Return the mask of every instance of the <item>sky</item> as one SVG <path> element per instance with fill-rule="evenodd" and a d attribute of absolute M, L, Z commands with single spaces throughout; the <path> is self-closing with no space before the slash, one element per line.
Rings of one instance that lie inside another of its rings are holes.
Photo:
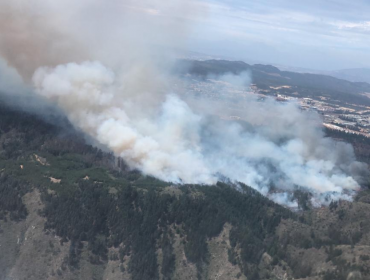
<path fill-rule="evenodd" d="M 259 62 L 321 70 L 335 70 L 340 69 L 370 67 L 370 0 L 244 0 L 206 0 L 198 3 L 205 12 L 193 18 L 195 24 L 190 35 L 188 46 L 190 50 L 207 54 L 216 55 L 253 62 Z"/>
<path fill-rule="evenodd" d="M 22 0 L 12 1 L 0 0 L 5 3 L 25 3 L 41 13 L 52 6 L 58 26 L 69 31 L 76 30 L 78 41 L 86 41 L 94 44 L 103 41 L 115 41 L 117 48 L 108 52 L 113 54 L 112 60 L 116 59 L 116 53 L 129 45 L 122 35 L 129 31 L 134 32 L 136 41 L 150 42 L 153 46 L 170 45 L 169 47 L 234 60 L 243 60 L 249 63 L 260 63 L 294 67 L 315 70 L 336 70 L 350 68 L 370 68 L 370 0 L 139 0 L 110 0 L 101 5 L 101 1 L 89 0 L 64 0 L 52 1 L 34 0 L 30 1 Z M 73 3 L 73 9 L 58 11 L 57 7 L 66 2 Z M 8 14 L 3 15 L 7 24 L 0 25 L 8 29 Z M 39 22 L 34 23 L 42 29 L 48 28 Z M 82 20 L 76 20 L 80 15 L 82 9 L 83 15 Z M 39 33 L 33 30 L 28 36 Z M 11 31 L 10 38 L 16 37 Z M 77 22 L 80 26 L 70 26 Z"/>

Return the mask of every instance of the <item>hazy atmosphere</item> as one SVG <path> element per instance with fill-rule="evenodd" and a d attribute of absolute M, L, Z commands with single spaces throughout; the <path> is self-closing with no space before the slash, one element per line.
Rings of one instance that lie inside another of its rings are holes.
<path fill-rule="evenodd" d="M 365 0 L 347 1 L 343 0 L 323 1 L 318 0 L 310 1 L 303 0 L 293 1 L 285 0 L 271 1 L 267 0 L 257 1 L 244 1 L 234 0 L 224 1 L 218 0 L 216 1 L 206 1 L 200 6 L 207 5 L 209 16 L 205 19 L 196 21 L 199 26 L 198 30 L 194 33 L 195 42 L 191 43 L 192 48 L 201 52 L 257 62 L 271 63 L 322 70 L 334 70 L 346 68 L 355 68 L 370 67 L 370 55 L 368 47 L 370 42 L 370 24 L 369 20 L 370 8 L 370 2 Z"/>
<path fill-rule="evenodd" d="M 331 0 L 326 1 L 152 0 L 0 0 L 0 280 L 92 280 L 216 280 L 370 280 L 370 20 L 370 2 Z"/>
<path fill-rule="evenodd" d="M 352 192 L 358 189 L 367 165 L 357 162 L 351 145 L 334 142 L 321 133 L 319 116 L 312 112 L 301 112 L 296 103 L 281 104 L 269 98 L 262 102 L 256 97 L 249 97 L 239 101 L 243 111 L 239 116 L 246 121 L 247 127 L 235 122 L 228 124 L 211 119 L 221 114 L 230 114 L 227 103 L 214 102 L 199 97 L 194 103 L 191 97 L 179 95 L 182 89 L 174 87 L 178 78 L 172 73 L 178 49 L 184 48 L 195 41 L 193 37 L 202 21 L 208 24 L 215 20 L 214 8 L 220 8 L 219 4 L 190 1 L 175 1 L 168 4 L 152 1 L 113 1 L 105 5 L 98 1 L 86 0 L 78 3 L 71 1 L 44 3 L 40 1 L 31 4 L 23 1 L 1 2 L 1 12 L 7 15 L 1 18 L 8 23 L 1 26 L 0 53 L 11 68 L 3 68 L 8 76 L 3 86 L 6 92 L 11 92 L 6 87 L 20 81 L 14 69 L 23 77 L 25 84 L 33 84 L 26 93 L 33 89 L 36 95 L 44 97 L 60 107 L 75 126 L 123 159 L 132 167 L 163 180 L 178 183 L 214 184 L 223 177 L 236 183 L 242 182 L 269 196 L 269 191 L 276 188 L 280 193 L 274 193 L 271 198 L 283 204 L 296 205 L 286 193 L 298 186 L 313 192 L 313 204 L 329 203 L 333 199 L 351 199 Z M 249 72 L 215 77 L 239 89 L 247 89 L 252 81 Z M 243 11 L 234 3 L 229 17 L 238 18 L 232 11 Z M 219 27 L 217 32 L 207 31 L 214 36 L 225 29 Z M 234 28 L 234 24 L 225 23 L 225 28 Z M 233 41 L 230 47 L 239 44 L 239 39 Z M 256 11 L 262 8 L 253 6 Z M 211 46 L 212 41 L 204 42 Z M 219 87 L 220 95 L 224 89 Z"/>

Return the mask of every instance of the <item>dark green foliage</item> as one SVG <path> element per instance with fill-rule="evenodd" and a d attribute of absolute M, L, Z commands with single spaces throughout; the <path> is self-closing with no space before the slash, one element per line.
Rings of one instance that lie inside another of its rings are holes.
<path fill-rule="evenodd" d="M 353 147 L 355 151 L 356 157 L 359 161 L 362 161 L 368 163 L 366 164 L 370 164 L 370 138 L 367 137 L 363 135 L 359 135 L 355 134 L 347 133 L 343 131 L 329 129 L 325 129 L 325 132 L 328 137 L 331 137 L 352 144 Z M 366 186 L 370 188 L 370 183 L 368 182 Z"/>
<path fill-rule="evenodd" d="M 301 190 L 298 190 L 294 191 L 294 198 L 297 200 L 299 209 L 304 211 L 308 210 L 310 205 L 310 200 L 309 202 L 310 197 L 309 193 L 305 192 Z"/>
<path fill-rule="evenodd" d="M 328 262 L 334 260 L 334 258 L 338 257 L 342 255 L 342 250 L 340 249 L 333 249 L 333 248 L 332 244 L 329 248 L 328 256 L 326 261 Z"/>
<path fill-rule="evenodd" d="M 261 255 L 265 249 L 264 239 L 268 236 L 273 234 L 282 217 L 287 218 L 292 216 L 291 212 L 271 202 L 255 191 L 245 186 L 242 193 L 226 184 L 220 183 L 216 186 L 192 186 L 182 187 L 183 194 L 178 198 L 158 192 L 155 188 L 150 188 L 146 192 L 130 187 L 122 187 L 116 194 L 112 194 L 103 186 L 87 181 L 80 181 L 77 188 L 72 192 L 62 193 L 55 195 L 44 194 L 45 206 L 44 214 L 47 218 L 46 227 L 55 230 L 59 236 L 76 241 L 88 240 L 90 251 L 100 259 L 92 258 L 93 262 L 107 261 L 107 247 L 123 245 L 120 249 L 120 260 L 130 253 L 129 271 L 134 279 L 158 279 L 158 272 L 156 254 L 157 241 L 161 240 L 163 256 L 162 274 L 169 280 L 174 269 L 174 258 L 169 227 L 173 224 L 181 225 L 185 235 L 185 252 L 188 259 L 196 264 L 201 274 L 202 264 L 208 261 L 207 239 L 218 235 L 226 222 L 232 224 L 233 228 L 230 238 L 233 248 L 239 243 L 241 250 L 241 263 L 257 264 Z M 71 262 L 75 264 L 75 254 L 71 248 Z"/>
<path fill-rule="evenodd" d="M 297 258 L 298 259 L 289 258 L 288 261 L 289 265 L 291 268 L 292 269 L 294 278 L 305 278 L 309 276 L 310 276 L 312 270 L 312 266 L 309 264 Z"/>
<path fill-rule="evenodd" d="M 207 241 L 211 238 L 219 235 L 226 223 L 231 224 L 230 239 L 231 247 L 228 251 L 229 260 L 232 264 L 240 266 L 242 272 L 250 279 L 264 279 L 266 273 L 259 272 L 259 265 L 262 254 L 267 251 L 272 258 L 272 265 L 281 265 L 286 261 L 292 270 L 295 277 L 305 277 L 311 274 L 312 267 L 298 258 L 292 258 L 290 247 L 300 250 L 332 244 L 356 244 L 362 237 L 361 231 L 344 234 L 337 225 L 330 226 L 327 232 L 314 231 L 308 232 L 289 232 L 279 238 L 274 232 L 282 219 L 296 219 L 296 224 L 305 223 L 304 228 L 311 226 L 307 212 L 301 213 L 299 218 L 288 210 L 270 201 L 254 190 L 242 184 L 238 185 L 219 183 L 215 186 L 205 186 L 191 185 L 179 187 L 178 197 L 166 194 L 166 189 L 170 184 L 128 169 L 123 160 L 84 143 L 84 138 L 62 119 L 58 120 L 59 126 L 52 125 L 30 114 L 17 112 L 0 105 L 0 218 L 23 219 L 28 214 L 21 197 L 31 188 L 27 182 L 40 189 L 45 206 L 43 213 L 47 220 L 45 227 L 61 237 L 61 244 L 70 241 L 68 254 L 57 274 L 62 275 L 67 268 L 79 269 L 82 246 L 86 240 L 90 263 L 103 265 L 108 259 L 121 261 L 120 272 L 128 271 L 134 280 L 159 279 L 160 272 L 164 279 L 172 279 L 175 267 L 174 236 L 183 244 L 187 259 L 197 265 L 199 278 L 204 278 L 203 269 L 209 260 Z M 328 260 L 340 269 L 325 274 L 323 279 L 344 279 L 349 270 L 358 268 L 345 263 L 341 258 L 341 251 L 332 246 L 328 251 Z M 365 152 L 370 145 L 370 140 L 364 137 L 332 132 L 334 136 L 359 144 L 364 158 L 369 157 Z M 302 211 L 310 209 L 308 194 L 299 190 L 293 193 Z M 330 204 L 331 213 L 336 213 L 341 223 L 347 222 L 349 216 L 334 202 Z M 253 70 L 286 74 L 273 67 L 256 65 Z M 222 73 L 228 68 L 228 63 L 211 62 L 218 64 L 214 73 Z M 45 158 L 49 164 L 43 165 L 35 161 L 34 153 Z M 162 250 L 161 271 L 158 270 L 157 250 Z M 269 88 L 268 84 L 276 82 L 274 76 L 269 75 L 271 79 L 266 83 L 257 86 Z M 112 247 L 119 248 L 119 253 L 108 256 L 108 250 Z M 235 74 L 244 69 L 243 63 L 236 63 Z M 49 177 L 61 179 L 61 184 L 51 184 Z M 310 85 L 306 85 L 305 93 L 314 95 L 319 92 L 310 92 Z M 369 256 L 360 256 L 361 261 L 367 261 Z M 69 130 L 60 130 L 61 125 Z M 21 170 L 19 164 L 25 165 Z"/>
<path fill-rule="evenodd" d="M 157 254 L 158 246 L 162 249 L 162 262 L 161 273 L 165 279 L 171 279 L 175 266 L 175 258 L 172 247 L 174 235 L 176 231 L 183 242 L 187 259 L 197 265 L 199 279 L 204 276 L 202 269 L 209 259 L 207 240 L 220 234 L 226 222 L 232 225 L 230 240 L 232 247 L 229 251 L 229 257 L 233 264 L 238 264 L 250 279 L 259 279 L 258 266 L 261 255 L 272 246 L 269 241 L 281 219 L 295 217 L 292 213 L 270 201 L 254 190 L 242 184 L 236 187 L 229 184 L 219 183 L 215 186 L 180 186 L 181 196 L 175 197 L 162 192 L 169 184 L 148 176 L 143 176 L 140 172 L 128 170 L 122 160 L 118 158 L 118 169 L 114 157 L 88 145 L 73 131 L 63 135 L 58 134 L 59 130 L 35 117 L 10 111 L 8 115 L 14 119 L 5 120 L 11 124 L 0 122 L 0 131 L 6 140 L 0 148 L 0 168 L 6 167 L 7 173 L 20 179 L 40 186 L 44 206 L 43 214 L 47 219 L 45 227 L 54 231 L 61 239 L 61 244 L 70 241 L 69 253 L 63 264 L 63 271 L 68 267 L 72 269 L 78 268 L 83 241 L 87 241 L 90 263 L 101 264 L 108 260 L 108 247 L 119 247 L 119 253 L 116 257 L 123 263 L 128 256 L 128 263 L 121 266 L 122 270 L 127 268 L 133 279 L 159 279 Z M 26 212 L 21 199 L 25 192 L 21 186 L 9 190 L 9 183 L 0 187 L 6 194 L 0 198 L 6 200 L 0 207 L 6 207 L 18 217 L 24 217 Z M 42 165 L 35 160 L 34 153 L 46 159 L 48 165 Z M 50 184 L 49 177 L 61 179 L 61 184 Z M 280 246 L 273 257 L 278 258 L 282 257 Z M 29 142 L 28 135 L 34 140 Z M 24 169 L 19 168 L 20 164 L 24 165 Z M 240 248 L 239 256 L 236 248 Z M 87 175 L 89 180 L 83 180 Z"/>
<path fill-rule="evenodd" d="M 358 243 L 361 239 L 363 235 L 361 231 L 355 231 L 357 232 L 353 232 L 351 235 L 351 245 L 354 245 Z"/>
<path fill-rule="evenodd" d="M 258 280 L 260 279 L 258 271 L 258 268 L 256 267 L 249 268 L 245 267 L 244 272 L 244 273 L 247 277 L 248 280 L 250 279 L 251 280 Z"/>
<path fill-rule="evenodd" d="M 343 220 L 345 216 L 345 210 L 343 209 L 341 209 L 337 211 L 338 217 L 340 220 Z"/>
<path fill-rule="evenodd" d="M 78 240 L 79 241 L 72 240 L 70 246 L 67 261 L 69 266 L 74 267 L 78 267 L 79 261 L 79 257 L 81 253 L 81 248 L 82 250 L 83 244 Z"/>
<path fill-rule="evenodd" d="M 163 256 L 162 261 L 162 267 L 161 272 L 163 276 L 164 279 L 167 280 L 172 279 L 172 273 L 174 272 L 175 266 L 175 256 L 173 252 L 173 248 L 169 237 L 167 232 L 166 231 L 163 235 L 161 247 Z"/>
<path fill-rule="evenodd" d="M 30 150 L 37 148 L 47 139 L 49 135 L 56 133 L 56 127 L 41 120 L 35 116 L 27 113 L 9 109 L 0 102 L 0 136 L 5 135 L 10 136 L 1 143 L 0 141 L 0 150 L 3 149 L 3 155 L 7 158 L 15 158 L 22 154 L 22 151 L 26 148 Z"/>
<path fill-rule="evenodd" d="M 135 182 L 135 186 L 138 187 L 151 187 L 149 188 L 158 187 L 165 187 L 170 185 L 170 183 L 164 182 L 155 178 L 151 176 L 145 176 L 139 175 L 141 176 L 137 178 Z M 130 177 L 131 179 L 131 176 Z"/>
<path fill-rule="evenodd" d="M 233 248 L 229 248 L 231 249 L 228 249 L 228 258 L 229 262 L 233 264 L 234 265 L 236 265 L 238 263 L 237 260 L 237 255 L 234 249 Z"/>
<path fill-rule="evenodd" d="M 331 258 L 332 263 L 336 266 L 336 269 L 332 271 L 328 271 L 324 273 L 323 279 L 328 280 L 346 280 L 350 272 L 356 271 L 367 272 L 365 268 L 361 266 L 355 265 L 351 265 L 348 261 L 347 263 L 344 259 L 340 258 L 341 253 L 342 254 L 341 250 L 334 249 L 330 248 L 330 255 L 332 255 L 332 260 Z"/>
<path fill-rule="evenodd" d="M 347 132 L 331 129 L 326 128 L 325 131 L 326 135 L 333 138 L 339 138 L 345 140 L 345 142 L 354 143 L 359 143 L 366 144 L 370 145 L 370 138 L 367 137 L 363 135 L 357 134 L 347 133 Z"/>
<path fill-rule="evenodd" d="M 332 201 L 329 206 L 329 209 L 332 211 L 336 210 L 338 206 L 338 202 L 336 201 Z"/>
<path fill-rule="evenodd" d="M 27 216 L 27 210 L 22 200 L 22 196 L 30 189 L 28 185 L 13 178 L 4 174 L 0 174 L 0 219 L 5 219 L 8 213 L 11 220 L 17 221 L 23 219 Z"/>
<path fill-rule="evenodd" d="M 336 272 L 334 271 L 327 271 L 323 276 L 323 280 L 337 280 L 338 278 L 338 276 Z"/>
<path fill-rule="evenodd" d="M 78 188 L 72 195 L 64 194 L 54 196 L 50 195 L 45 197 L 46 203 L 44 214 L 48 219 L 46 227 L 55 229 L 58 235 L 74 240 L 84 235 L 89 243 L 89 248 L 93 254 L 99 256 L 100 260 L 93 258 L 94 262 L 107 260 L 107 243 L 117 247 L 122 241 L 126 244 L 126 248 L 130 247 L 132 252 L 129 267 L 134 279 L 158 279 L 155 243 L 160 233 L 157 228 L 158 218 L 166 212 L 165 203 L 161 206 L 155 205 L 157 195 L 153 190 L 144 195 L 131 188 L 125 188 L 115 196 L 111 194 L 103 186 L 86 181 L 81 181 Z M 121 249 L 120 254 L 122 259 L 124 254 L 130 253 Z"/>
<path fill-rule="evenodd" d="M 344 244 L 351 245 L 351 236 L 347 235 L 347 234 L 342 232 L 339 228 L 334 225 L 333 225 L 328 228 L 328 237 L 330 238 L 331 244 Z"/>
<path fill-rule="evenodd" d="M 366 261 L 370 260 L 370 257 L 367 255 L 361 255 L 360 258 L 362 261 Z"/>
<path fill-rule="evenodd" d="M 44 195 L 45 203 L 45 215 L 49 218 L 46 224 L 46 228 L 53 228 L 59 236 L 66 237 L 77 241 L 82 233 L 85 233 L 89 242 L 93 244 L 95 240 L 95 235 L 99 233 L 103 234 L 107 233 L 106 221 L 105 219 L 109 210 L 110 197 L 107 195 L 107 191 L 96 184 L 92 184 L 88 181 L 81 181 L 79 185 L 79 189 L 75 190 L 72 194 L 61 194 L 57 196 L 49 195 Z"/>

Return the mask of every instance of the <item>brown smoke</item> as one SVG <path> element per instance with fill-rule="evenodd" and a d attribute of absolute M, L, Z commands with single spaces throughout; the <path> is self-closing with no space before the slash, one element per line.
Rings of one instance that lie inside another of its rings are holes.
<path fill-rule="evenodd" d="M 30 80 L 35 70 L 41 66 L 53 66 L 71 61 L 80 61 L 87 58 L 86 52 L 82 52 L 78 41 L 65 32 L 61 27 L 57 25 L 59 18 L 58 13 L 51 8 L 46 10 L 39 1 L 21 1 L 17 0 L 13 1 L 4 0 L 0 0 L 0 56 L 4 57 L 10 66 L 16 68 L 26 81 Z"/>

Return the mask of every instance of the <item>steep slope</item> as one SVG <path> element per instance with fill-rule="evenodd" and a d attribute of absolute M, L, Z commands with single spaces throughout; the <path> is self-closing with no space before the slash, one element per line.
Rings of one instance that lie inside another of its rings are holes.
<path fill-rule="evenodd" d="M 85 143 L 84 138 L 61 118 L 60 125 L 52 125 L 33 115 L 13 110 L 0 104 L 0 244 L 3 252 L 0 256 L 0 279 L 249 279 L 347 279 L 348 275 L 361 275 L 363 280 L 370 275 L 370 252 L 367 245 L 370 237 L 369 215 L 370 195 L 364 190 L 354 203 L 332 203 L 330 208 L 316 209 L 295 213 L 272 202 L 247 186 L 222 183 L 212 186 L 185 185 L 179 186 L 157 180 L 127 168 L 122 160 Z"/>

